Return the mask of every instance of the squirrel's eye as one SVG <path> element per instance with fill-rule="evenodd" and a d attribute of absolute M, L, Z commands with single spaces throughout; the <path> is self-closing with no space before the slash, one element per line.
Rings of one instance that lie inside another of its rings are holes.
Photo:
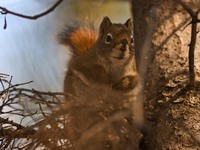
<path fill-rule="evenodd" d="M 105 43 L 108 44 L 112 41 L 112 35 L 108 33 L 106 39 L 105 38 Z"/>
<path fill-rule="evenodd" d="M 131 36 L 131 43 L 132 45 L 134 41 L 133 40 L 133 36 Z"/>

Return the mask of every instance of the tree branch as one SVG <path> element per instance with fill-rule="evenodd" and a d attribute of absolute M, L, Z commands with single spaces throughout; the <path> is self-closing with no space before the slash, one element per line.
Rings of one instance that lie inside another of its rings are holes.
<path fill-rule="evenodd" d="M 189 51 L 189 74 L 190 82 L 190 86 L 193 87 L 195 86 L 195 80 L 194 63 L 194 54 L 196 42 L 197 28 L 197 24 L 200 20 L 196 17 L 198 17 L 198 10 L 196 13 L 186 4 L 181 0 L 173 0 L 178 3 L 189 13 L 192 18 L 191 24 L 192 22 L 191 37 L 191 42 L 189 46 L 190 46 Z"/>
<path fill-rule="evenodd" d="M 14 87 L 23 85 L 28 84 L 34 82 L 32 81 L 28 81 L 30 82 L 20 83 L 22 84 L 17 84 L 13 85 L 9 84 L 9 87 L 4 90 L 1 92 L 0 93 L 0 98 L 1 96 L 1 95 L 5 94 L 8 90 Z"/>
<path fill-rule="evenodd" d="M 9 10 L 5 8 L 0 6 L 0 9 L 3 11 L 0 11 L 0 13 L 4 15 L 9 14 L 10 14 L 23 18 L 35 20 L 45 15 L 46 15 L 54 10 L 63 0 L 58 0 L 53 6 L 46 11 L 40 14 L 33 16 L 29 16 L 25 15 L 10 11 Z M 4 18 L 4 29 L 8 28 L 7 27 L 6 15 Z"/>
<path fill-rule="evenodd" d="M 0 118 L 0 122 L 4 124 L 9 124 L 13 126 L 17 127 L 17 129 L 19 129 L 26 128 L 20 124 L 16 123 L 12 121 L 9 121 L 7 117 L 7 119 L 5 119 L 1 117 Z"/>
<path fill-rule="evenodd" d="M 10 14 L 20 17 L 28 19 L 36 20 L 37 19 L 40 17 L 41 17 L 53 11 L 63 0 L 58 0 L 53 6 L 46 11 L 40 14 L 32 16 L 29 16 L 17 13 L 10 11 L 9 10 L 5 8 L 0 6 L 0 10 L 1 8 L 2 10 L 1 14 Z"/>
<path fill-rule="evenodd" d="M 195 16 L 195 12 L 186 4 L 181 0 L 173 0 L 178 3 L 189 13 L 191 17 L 194 16 Z"/>

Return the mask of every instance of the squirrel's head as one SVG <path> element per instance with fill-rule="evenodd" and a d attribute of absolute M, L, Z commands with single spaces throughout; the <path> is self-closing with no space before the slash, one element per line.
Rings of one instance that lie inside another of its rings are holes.
<path fill-rule="evenodd" d="M 99 37 L 96 43 L 101 44 L 96 47 L 102 47 L 99 49 L 97 49 L 98 53 L 103 56 L 103 57 L 109 61 L 113 62 L 117 62 L 121 63 L 124 62 L 133 55 L 133 46 L 132 27 L 132 23 L 131 19 L 129 19 L 123 24 L 116 24 L 112 23 L 108 17 L 104 17 L 102 22 L 100 25 L 99 33 Z"/>

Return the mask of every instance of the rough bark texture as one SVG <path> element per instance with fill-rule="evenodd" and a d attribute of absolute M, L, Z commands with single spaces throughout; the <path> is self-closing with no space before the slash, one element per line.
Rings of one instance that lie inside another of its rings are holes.
<path fill-rule="evenodd" d="M 172 150 L 177 149 L 192 149 L 197 150 L 200 146 L 200 115 L 199 111 L 200 107 L 199 104 L 200 100 L 199 85 L 200 59 L 198 50 L 200 47 L 200 37 L 198 34 L 195 52 L 195 63 L 196 85 L 193 91 L 190 91 L 188 87 L 189 79 L 188 56 L 191 32 L 191 24 L 184 29 L 184 28 L 191 20 L 189 14 L 179 5 L 172 1 L 164 1 L 157 7 L 157 17 L 151 45 L 148 56 L 145 56 L 148 65 L 148 69 L 144 80 L 145 82 L 144 104 L 145 108 L 145 118 L 149 123 L 146 124 L 148 130 L 144 130 L 144 139 L 141 144 L 141 149 L 150 149 L 148 150 L 156 149 L 163 150 L 167 149 Z M 155 1 L 137 0 L 132 0 L 132 7 L 134 18 L 134 36 L 137 67 L 139 65 L 142 54 L 142 48 L 149 30 L 148 25 L 152 16 L 152 9 L 155 5 Z M 187 3 L 194 10 L 199 7 L 199 2 L 188 1 Z M 198 24 L 197 31 L 200 27 Z"/>

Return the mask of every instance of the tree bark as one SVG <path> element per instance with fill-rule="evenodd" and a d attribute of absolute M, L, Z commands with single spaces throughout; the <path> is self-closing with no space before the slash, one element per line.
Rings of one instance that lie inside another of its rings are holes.
<path fill-rule="evenodd" d="M 188 57 L 191 31 L 191 25 L 185 27 L 191 20 L 191 18 L 187 11 L 181 6 L 175 2 L 171 1 L 160 1 L 161 3 L 157 8 L 156 22 L 155 22 L 153 35 L 148 48 L 145 49 L 149 52 L 144 55 L 144 45 L 145 42 L 150 29 L 149 25 L 153 17 L 152 13 L 154 8 L 158 1 L 140 0 L 132 0 L 132 9 L 134 21 L 134 35 L 136 64 L 140 77 L 141 73 L 140 70 L 143 68 L 147 68 L 145 74 L 142 78 L 144 89 L 143 97 L 144 101 L 144 107 L 151 107 L 156 110 L 157 103 L 155 100 L 158 96 L 161 89 L 165 85 L 169 86 L 169 88 L 173 88 L 169 81 L 175 78 L 180 74 L 188 77 L 187 81 L 189 84 L 189 61 Z M 162 121 L 158 120 L 157 125 L 152 129 L 151 133 L 147 136 L 146 141 L 148 144 L 148 149 L 162 149 L 166 146 L 174 147 L 169 143 L 173 143 L 178 137 L 174 133 L 174 129 L 173 125 L 169 125 L 162 124 Z M 200 67 L 196 63 L 200 62 L 199 56 L 199 52 L 194 51 L 196 52 L 189 55 L 190 56 L 195 56 L 194 62 L 196 69 L 195 71 L 200 72 Z M 153 115 L 149 115 L 145 108 L 144 113 L 145 119 L 151 120 Z M 200 37 L 197 37 L 197 42 L 196 49 L 200 49 L 200 40 L 198 40 Z M 158 119 L 161 114 L 157 114 L 154 111 L 154 119 Z M 195 12 L 195 5 L 193 5 L 192 1 L 187 1 L 193 8 Z M 162 110 L 161 113 L 168 112 L 168 108 L 166 108 L 166 111 Z M 147 122 L 146 126 L 151 126 Z M 162 114 L 163 115 L 160 119 L 167 114 Z M 145 65 L 141 65 L 142 62 Z M 159 141 L 165 141 L 161 143 Z M 159 99 L 163 100 L 162 97 Z M 136 117 L 138 115 L 135 113 Z M 181 145 L 183 143 L 178 143 Z"/>

